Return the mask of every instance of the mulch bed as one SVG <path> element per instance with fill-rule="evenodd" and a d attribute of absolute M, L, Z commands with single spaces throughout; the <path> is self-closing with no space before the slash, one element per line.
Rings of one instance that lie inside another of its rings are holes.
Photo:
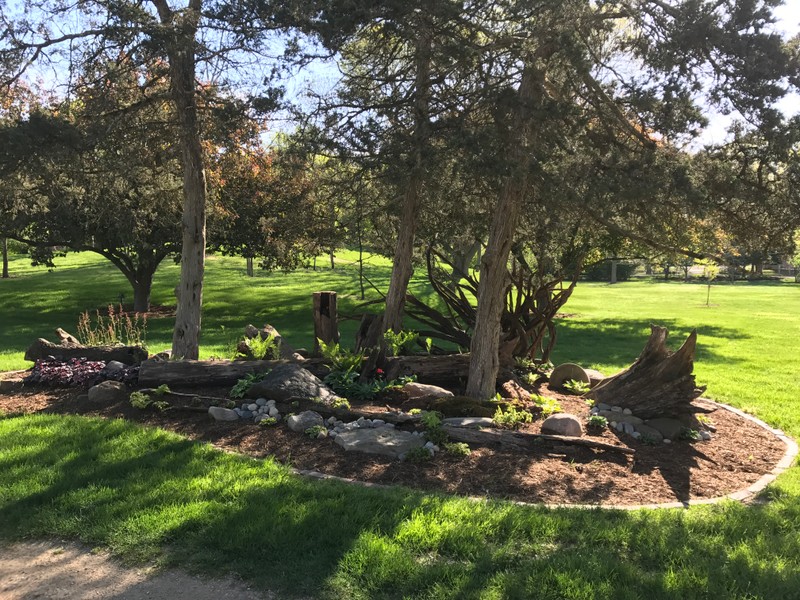
<path fill-rule="evenodd" d="M 589 437 L 635 448 L 635 456 L 574 446 L 546 443 L 527 453 L 489 448 L 475 448 L 469 457 L 454 457 L 443 452 L 427 463 L 415 464 L 355 452 L 347 453 L 331 439 L 312 440 L 283 426 L 264 427 L 251 423 L 220 423 L 201 413 L 139 411 L 126 402 L 103 406 L 92 405 L 83 390 L 48 389 L 37 387 L 0 395 L 0 410 L 8 414 L 30 413 L 75 414 L 127 419 L 167 429 L 218 447 L 256 457 L 271 456 L 293 467 L 373 483 L 399 485 L 469 496 L 480 496 L 536 503 L 613 504 L 624 505 L 673 502 L 718 497 L 749 486 L 774 467 L 785 453 L 784 443 L 765 429 L 722 408 L 708 415 L 717 431 L 710 442 L 675 441 L 671 444 L 647 445 L 610 430 Z M 539 393 L 557 397 L 565 411 L 586 419 L 589 409 L 583 400 L 548 391 L 545 384 Z M 224 395 L 225 390 L 193 390 L 204 395 Z M 522 430 L 538 434 L 541 419 Z"/>

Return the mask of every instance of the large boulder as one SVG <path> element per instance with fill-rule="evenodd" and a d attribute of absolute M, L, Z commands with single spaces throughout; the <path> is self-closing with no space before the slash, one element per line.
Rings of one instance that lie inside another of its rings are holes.
<path fill-rule="evenodd" d="M 322 402 L 327 404 L 332 402 L 339 397 L 318 378 L 305 369 L 295 364 L 286 364 L 275 367 L 262 381 L 251 386 L 247 393 L 249 398 L 260 398 L 273 399 L 280 402 L 290 401 L 296 399 L 306 399 L 319 398 Z"/>
<path fill-rule="evenodd" d="M 211 406 L 208 410 L 209 415 L 218 421 L 239 421 L 239 416 L 234 410 L 222 407 L 215 406 Z"/>
<path fill-rule="evenodd" d="M 324 420 L 321 415 L 313 411 L 304 411 L 296 415 L 289 416 L 287 420 L 287 426 L 293 431 L 301 433 L 312 427 L 324 425 Z"/>
<path fill-rule="evenodd" d="M 566 413 L 557 413 L 549 417 L 542 423 L 541 430 L 543 434 L 559 435 L 575 437 L 581 437 L 583 433 L 581 422 L 576 416 Z"/>
<path fill-rule="evenodd" d="M 128 390 L 125 384 L 117 381 L 109 380 L 96 385 L 89 389 L 88 394 L 88 400 L 93 403 L 104 404 L 112 404 L 126 400 L 129 395 Z"/>
<path fill-rule="evenodd" d="M 423 436 L 404 431 L 383 427 L 375 429 L 356 429 L 339 433 L 334 440 L 347 451 L 356 451 L 387 456 L 397 458 L 415 448 L 422 447 L 425 443 Z"/>

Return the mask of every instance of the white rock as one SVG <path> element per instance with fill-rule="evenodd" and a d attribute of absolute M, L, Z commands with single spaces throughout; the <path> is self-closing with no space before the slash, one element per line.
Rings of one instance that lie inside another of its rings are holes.
<path fill-rule="evenodd" d="M 712 435 L 709 431 L 701 430 L 700 432 L 700 436 L 702 440 L 706 441 L 710 441 L 711 440 L 713 436 Z"/>
<path fill-rule="evenodd" d="M 326 438 L 328 435 L 328 431 L 323 429 L 322 431 L 321 429 L 317 435 L 317 439 L 319 439 Z"/>
<path fill-rule="evenodd" d="M 453 396 L 453 393 L 441 387 L 413 382 L 409 382 L 403 386 L 402 391 L 405 392 L 410 399 L 429 396 L 438 397 L 448 397 Z"/>
<path fill-rule="evenodd" d="M 266 402 L 266 406 L 271 407 L 275 406 L 276 402 L 274 399 L 271 399 Z"/>
<path fill-rule="evenodd" d="M 433 449 L 435 445 L 430 441 L 429 441 L 423 446 L 428 449 Z"/>
<path fill-rule="evenodd" d="M 239 419 L 239 415 L 236 411 L 229 409 L 215 406 L 211 406 L 208 410 L 209 415 L 211 415 L 215 420 L 220 421 L 235 421 Z"/>
<path fill-rule="evenodd" d="M 278 409 L 273 406 L 268 409 L 268 413 L 270 417 L 275 417 L 275 416 L 280 414 L 278 410 Z"/>
<path fill-rule="evenodd" d="M 670 444 L 673 442 L 670 439 L 666 438 L 663 441 L 664 444 Z"/>
<path fill-rule="evenodd" d="M 252 403 L 247 406 L 247 410 L 252 411 L 250 412 L 255 412 L 257 411 L 259 407 L 257 404 L 253 403 Z"/>

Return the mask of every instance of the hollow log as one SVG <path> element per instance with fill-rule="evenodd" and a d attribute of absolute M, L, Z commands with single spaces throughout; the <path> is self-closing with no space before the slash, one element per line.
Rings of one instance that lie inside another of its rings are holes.
<path fill-rule="evenodd" d="M 637 416 L 644 419 L 662 416 L 675 416 L 695 412 L 690 403 L 705 391 L 705 386 L 697 387 L 693 373 L 693 363 L 697 337 L 694 329 L 679 350 L 673 353 L 665 346 L 669 331 L 663 327 L 651 325 L 651 335 L 641 354 L 629 368 L 613 376 L 604 379 L 584 396 L 598 402 L 629 409 Z"/>
<path fill-rule="evenodd" d="M 455 426 L 444 424 L 443 429 L 452 440 L 486 446 L 497 445 L 517 449 L 532 449 L 534 445 L 543 441 L 582 446 L 600 450 L 613 451 L 631 455 L 635 454 L 635 449 L 585 438 L 556 435 L 534 434 L 512 431 L 477 429 Z"/>
<path fill-rule="evenodd" d="M 232 385 L 245 376 L 254 373 L 262 373 L 282 364 L 294 363 L 298 364 L 320 378 L 324 377 L 329 371 L 324 359 L 309 359 L 300 361 L 272 360 L 246 361 L 196 361 L 192 360 L 170 361 L 157 361 L 149 360 L 142 363 L 139 372 L 139 384 L 147 387 L 165 384 L 169 386 L 217 386 Z"/>
<path fill-rule="evenodd" d="M 92 361 L 117 361 L 129 365 L 137 364 L 148 359 L 148 352 L 140 346 L 89 346 L 59 345 L 52 343 L 45 339 L 39 338 L 27 349 L 24 356 L 25 360 L 34 361 L 51 356 L 60 361 L 65 361 L 75 358 L 85 358 Z"/>

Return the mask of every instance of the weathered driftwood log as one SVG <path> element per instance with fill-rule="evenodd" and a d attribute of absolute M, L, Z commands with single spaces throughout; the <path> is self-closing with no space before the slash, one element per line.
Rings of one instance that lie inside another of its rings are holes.
<path fill-rule="evenodd" d="M 329 371 L 324 359 L 308 359 L 300 361 L 193 361 L 189 360 L 175 361 L 155 361 L 149 360 L 142 363 L 139 373 L 139 384 L 145 386 L 155 386 L 165 384 L 169 386 L 217 386 L 232 385 L 248 374 L 265 372 L 279 365 L 294 362 L 321 378 L 325 376 Z"/>
<path fill-rule="evenodd" d="M 415 374 L 420 383 L 434 384 L 442 386 L 457 385 L 466 380 L 469 374 L 469 366 L 470 358 L 469 354 L 455 354 L 451 355 L 432 355 L 404 356 L 388 359 L 386 363 L 385 376 L 387 380 L 395 379 L 402 375 L 408 375 Z M 500 368 L 497 379 L 502 382 L 517 378 L 509 369 Z"/>
<path fill-rule="evenodd" d="M 651 335 L 641 354 L 629 368 L 611 377 L 605 379 L 584 396 L 599 402 L 630 409 L 636 416 L 643 418 L 684 414 L 694 412 L 691 402 L 705 391 L 705 386 L 697 386 L 692 372 L 697 333 L 693 330 L 679 350 L 673 353 L 666 346 L 668 329 L 651 324 Z"/>
<path fill-rule="evenodd" d="M 486 446 L 497 445 L 502 447 L 532 449 L 534 445 L 543 441 L 548 442 L 556 442 L 571 445 L 577 445 L 602 450 L 613 451 L 631 455 L 635 454 L 635 449 L 590 439 L 557 435 L 533 434 L 511 431 L 476 429 L 455 426 L 444 424 L 443 428 L 452 440 Z"/>
<path fill-rule="evenodd" d="M 148 359 L 148 352 L 140 346 L 92 346 L 60 345 L 54 344 L 43 338 L 39 338 L 27 349 L 24 356 L 25 360 L 34 361 L 51 356 L 60 361 L 64 361 L 74 358 L 84 358 L 94 361 L 117 361 L 129 365 L 137 364 Z"/>

